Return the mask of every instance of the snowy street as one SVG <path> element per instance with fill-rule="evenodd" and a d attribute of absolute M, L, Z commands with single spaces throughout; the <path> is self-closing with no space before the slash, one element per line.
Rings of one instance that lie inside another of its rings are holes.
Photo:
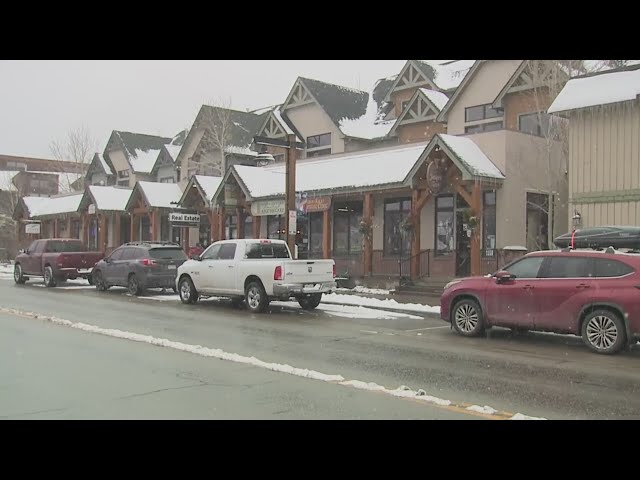
<path fill-rule="evenodd" d="M 274 302 L 266 315 L 252 315 L 213 298 L 192 306 L 183 306 L 172 292 L 135 298 L 116 288 L 100 294 L 83 282 L 72 282 L 60 288 L 46 289 L 36 279 L 18 287 L 7 277 L 0 278 L 0 328 L 2 363 L 0 386 L 9 393 L 0 397 L 0 418 L 149 418 L 476 418 L 499 419 L 535 417 L 551 419 L 578 418 L 636 418 L 640 416 L 638 350 L 607 358 L 589 353 L 577 338 L 540 334 L 514 336 L 506 330 L 493 331 L 490 338 L 466 339 L 453 333 L 433 314 L 389 312 L 360 306 L 344 306 L 324 302 L 315 312 L 302 311 L 295 302 Z"/>

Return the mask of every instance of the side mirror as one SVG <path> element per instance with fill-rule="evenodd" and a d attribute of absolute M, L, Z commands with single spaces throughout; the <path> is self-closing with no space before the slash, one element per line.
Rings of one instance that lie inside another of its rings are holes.
<path fill-rule="evenodd" d="M 21 249 L 17 252 L 20 254 L 27 254 L 27 251 L 25 249 Z"/>
<path fill-rule="evenodd" d="M 104 258 L 105 263 L 111 263 L 112 261 L 110 257 L 105 257 L 107 258 Z"/>
<path fill-rule="evenodd" d="M 517 277 L 507 271 L 498 271 L 500 272 L 496 272 L 493 276 L 495 279 L 497 284 L 500 284 L 508 282 L 513 280 Z"/>
<path fill-rule="evenodd" d="M 191 259 L 197 261 L 202 261 L 202 259 L 200 255 L 193 255 L 192 254 Z"/>

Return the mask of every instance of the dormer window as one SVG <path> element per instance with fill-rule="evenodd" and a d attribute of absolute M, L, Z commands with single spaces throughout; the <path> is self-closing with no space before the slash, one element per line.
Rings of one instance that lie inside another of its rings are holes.
<path fill-rule="evenodd" d="M 307 158 L 308 158 L 331 154 L 331 133 L 323 134 L 312 136 L 307 137 Z"/>

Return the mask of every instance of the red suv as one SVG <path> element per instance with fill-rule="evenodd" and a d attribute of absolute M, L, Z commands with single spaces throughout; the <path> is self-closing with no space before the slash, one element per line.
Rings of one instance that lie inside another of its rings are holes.
<path fill-rule="evenodd" d="M 441 318 L 450 323 L 457 332 L 465 336 L 478 336 L 487 328 L 497 326 L 524 330 L 547 331 L 565 334 L 580 335 L 587 346 L 596 353 L 613 354 L 640 338 L 640 255 L 616 252 L 609 249 L 606 253 L 586 250 L 544 251 L 531 253 L 511 263 L 501 271 L 485 277 L 474 277 L 455 280 L 446 285 L 441 298 Z"/>

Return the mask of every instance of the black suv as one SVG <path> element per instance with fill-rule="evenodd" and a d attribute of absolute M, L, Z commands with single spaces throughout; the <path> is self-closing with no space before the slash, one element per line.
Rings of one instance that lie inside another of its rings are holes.
<path fill-rule="evenodd" d="M 171 288 L 175 291 L 175 280 L 178 267 L 187 260 L 187 256 L 178 244 L 163 242 L 132 242 L 120 246 L 109 255 L 95 265 L 92 275 L 97 290 L 104 291 L 113 286 L 126 286 L 131 295 L 140 295 L 145 288 Z"/>

